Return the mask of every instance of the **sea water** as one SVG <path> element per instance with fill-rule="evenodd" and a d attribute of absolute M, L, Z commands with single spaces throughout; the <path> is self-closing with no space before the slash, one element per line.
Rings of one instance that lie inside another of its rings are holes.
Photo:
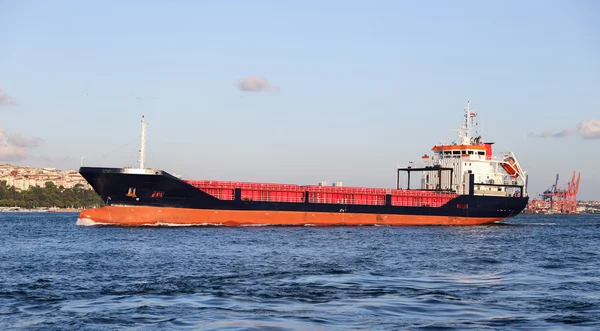
<path fill-rule="evenodd" d="M 474 330 L 520 329 L 529 330 L 600 329 L 600 215 L 522 215 L 498 225 L 459 227 L 430 226 L 414 227 L 157 227 L 134 228 L 105 226 L 77 226 L 77 213 L 1 213 L 0 218 L 0 329 L 53 330 L 148 330 L 181 329 L 216 330 L 351 330 L 355 329 Z"/>

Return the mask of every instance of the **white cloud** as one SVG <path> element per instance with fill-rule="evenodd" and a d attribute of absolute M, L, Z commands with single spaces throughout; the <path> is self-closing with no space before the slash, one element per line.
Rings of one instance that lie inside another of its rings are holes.
<path fill-rule="evenodd" d="M 587 139 L 600 139 L 600 119 L 587 119 L 589 120 L 584 120 L 578 123 L 577 128 L 578 133 Z"/>
<path fill-rule="evenodd" d="M 246 78 L 239 79 L 236 84 L 240 90 L 244 91 L 253 92 L 262 92 L 277 91 L 280 89 L 276 86 L 272 86 L 266 78 L 254 76 L 250 76 Z"/>
<path fill-rule="evenodd" d="M 37 137 L 30 139 L 24 137 L 17 133 L 11 133 L 5 132 L 0 123 L 0 161 L 17 161 L 29 158 L 30 156 L 30 150 L 39 146 L 43 139 Z"/>
<path fill-rule="evenodd" d="M 548 130 L 538 134 L 531 132 L 529 133 L 529 137 L 544 138 L 552 137 L 555 138 L 561 138 L 577 134 L 581 136 L 585 139 L 600 139 L 600 119 L 588 119 L 579 122 L 575 128 L 568 128 L 563 130 L 559 132 L 554 133 Z"/>
<path fill-rule="evenodd" d="M 3 89 L 0 89 L 0 106 L 12 106 L 16 105 L 16 100 L 8 95 L 7 95 Z"/>

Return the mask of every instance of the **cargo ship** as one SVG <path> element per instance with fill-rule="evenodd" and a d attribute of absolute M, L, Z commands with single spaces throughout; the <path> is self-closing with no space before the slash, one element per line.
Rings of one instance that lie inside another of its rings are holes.
<path fill-rule="evenodd" d="M 494 157 L 491 142 L 483 142 L 477 130 L 476 113 L 467 102 L 456 143 L 434 145 L 430 154 L 422 155 L 420 166 L 411 162 L 406 166 L 396 168 L 395 188 L 345 187 L 341 183 L 308 185 L 183 179 L 162 170 L 145 167 L 145 143 L 146 124 L 142 115 L 141 136 L 138 167 L 115 168 L 103 167 L 80 167 L 79 172 L 105 202 L 105 206 L 83 210 L 76 224 L 83 225 L 153 226 L 169 225 L 258 226 L 272 225 L 295 226 L 331 226 L 354 225 L 368 226 L 433 225 L 477 225 L 501 221 L 521 213 L 528 203 L 527 176 L 513 152 L 506 152 Z"/>

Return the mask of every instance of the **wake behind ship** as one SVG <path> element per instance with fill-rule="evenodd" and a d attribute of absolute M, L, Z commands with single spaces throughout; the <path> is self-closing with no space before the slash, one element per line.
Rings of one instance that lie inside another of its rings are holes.
<path fill-rule="evenodd" d="M 320 185 L 306 185 L 200 180 L 183 180 L 164 171 L 145 167 L 145 135 L 146 125 L 142 116 L 142 129 L 139 168 L 81 167 L 79 171 L 105 202 L 106 206 L 82 211 L 77 224 L 84 225 L 154 226 L 159 225 L 208 225 L 231 226 L 274 225 L 313 225 L 318 226 L 341 225 L 475 225 L 496 222 L 520 214 L 529 202 L 526 190 L 527 177 L 513 152 L 501 153 L 499 157 L 492 155 L 492 142 L 483 142 L 480 135 L 476 136 L 475 114 L 468 103 L 458 135 L 460 142 L 433 146 L 431 155 L 422 155 L 422 165 L 398 168 L 396 172 L 396 187 L 392 189 Z M 411 188 L 411 177 L 420 176 L 420 188 Z"/>

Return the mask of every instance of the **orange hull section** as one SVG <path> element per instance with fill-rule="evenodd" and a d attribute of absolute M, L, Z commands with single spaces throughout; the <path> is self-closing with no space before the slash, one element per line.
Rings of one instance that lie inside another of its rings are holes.
<path fill-rule="evenodd" d="M 481 218 L 442 216 L 396 215 L 342 213 L 275 211 L 251 211 L 217 210 L 153 207 L 139 206 L 107 206 L 105 207 L 84 210 L 80 214 L 79 225 L 104 224 L 126 226 L 171 225 L 214 225 L 231 226 L 286 225 L 294 226 L 311 225 L 320 226 L 351 225 L 388 225 L 392 226 L 411 225 L 476 225 L 492 223 L 503 218 Z"/>

